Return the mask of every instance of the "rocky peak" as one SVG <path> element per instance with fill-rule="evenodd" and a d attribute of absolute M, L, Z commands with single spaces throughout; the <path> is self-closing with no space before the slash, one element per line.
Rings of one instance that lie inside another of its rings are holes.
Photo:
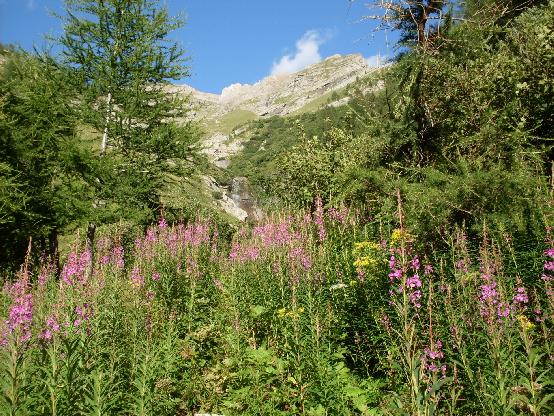
<path fill-rule="evenodd" d="M 253 84 L 233 84 L 223 89 L 221 94 L 211 94 L 198 91 L 187 85 L 172 87 L 173 92 L 181 91 L 185 94 L 190 94 L 198 109 L 198 117 L 206 119 L 217 119 L 228 113 L 238 109 L 251 112 L 259 117 L 278 115 L 286 115 L 298 110 L 308 103 L 328 93 L 341 88 L 372 71 L 374 68 L 368 66 L 364 58 L 360 54 L 344 55 L 334 55 L 301 71 L 295 73 L 282 75 L 271 75 Z"/>

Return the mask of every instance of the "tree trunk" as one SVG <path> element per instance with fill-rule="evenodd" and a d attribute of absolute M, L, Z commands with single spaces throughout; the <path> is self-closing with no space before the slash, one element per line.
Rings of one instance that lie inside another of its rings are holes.
<path fill-rule="evenodd" d="M 54 265 L 55 273 L 56 276 L 59 276 L 60 270 L 59 244 L 58 239 L 58 231 L 57 227 L 53 227 L 50 231 L 48 239 L 49 244 L 49 248 L 48 252 L 51 263 Z"/>
<path fill-rule="evenodd" d="M 95 237 L 96 225 L 93 223 L 89 223 L 87 231 L 86 242 L 86 249 L 89 250 L 90 254 L 90 263 L 89 267 L 87 271 L 87 275 L 90 279 L 93 273 L 94 263 L 94 241 Z"/>

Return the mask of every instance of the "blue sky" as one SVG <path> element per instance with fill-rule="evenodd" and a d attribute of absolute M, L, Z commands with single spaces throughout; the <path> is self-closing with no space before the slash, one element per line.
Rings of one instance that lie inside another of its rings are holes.
<path fill-rule="evenodd" d="M 393 55 L 393 43 L 391 35 L 373 31 L 377 23 L 370 21 L 360 21 L 369 11 L 365 6 L 365 1 L 333 0 L 166 0 L 159 3 L 168 6 L 172 14 L 184 13 L 187 21 L 186 26 L 172 34 L 173 38 L 182 44 L 190 58 L 191 76 L 181 81 L 203 91 L 218 93 L 225 87 L 233 83 L 253 83 L 272 73 L 290 72 L 335 54 L 359 53 L 374 62 L 377 55 Z M 60 33 L 61 28 L 60 22 L 50 15 L 49 11 L 63 12 L 63 0 L 0 0 L 0 42 L 17 44 L 26 49 L 36 46 L 40 49 L 47 45 L 43 35 Z"/>

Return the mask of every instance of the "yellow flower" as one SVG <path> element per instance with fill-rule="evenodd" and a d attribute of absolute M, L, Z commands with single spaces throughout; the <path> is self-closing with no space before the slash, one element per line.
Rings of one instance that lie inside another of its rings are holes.
<path fill-rule="evenodd" d="M 391 236 L 391 243 L 393 244 L 401 240 L 402 236 L 403 233 L 401 229 L 394 229 Z"/>
<path fill-rule="evenodd" d="M 298 314 L 300 314 L 304 312 L 304 308 L 303 307 L 299 307 L 297 310 Z"/>
<path fill-rule="evenodd" d="M 282 308 L 278 310 L 277 309 L 277 313 L 279 317 L 283 317 L 286 313 L 286 308 Z"/>
<path fill-rule="evenodd" d="M 359 251 L 359 250 L 367 249 L 378 250 L 381 248 L 379 244 L 371 241 L 364 241 L 356 243 L 355 244 L 355 249 Z"/>
<path fill-rule="evenodd" d="M 407 231 L 399 229 L 394 229 L 391 235 L 390 244 L 394 246 L 395 245 L 401 242 L 406 242 L 410 241 L 412 237 Z"/>
<path fill-rule="evenodd" d="M 526 316 L 522 315 L 518 315 L 517 318 L 519 321 L 522 328 L 522 329 L 526 330 L 530 330 L 534 328 L 536 326 L 531 322 L 530 322 Z"/>
<path fill-rule="evenodd" d="M 377 262 L 377 260 L 369 257 L 370 256 L 363 256 L 357 259 L 356 259 L 353 265 L 357 267 L 363 267 L 368 266 L 371 264 L 376 264 Z"/>

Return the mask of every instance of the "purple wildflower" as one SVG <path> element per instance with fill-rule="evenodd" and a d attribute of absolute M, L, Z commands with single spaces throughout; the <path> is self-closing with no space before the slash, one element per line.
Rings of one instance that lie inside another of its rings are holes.
<path fill-rule="evenodd" d="M 417 255 L 412 259 L 411 264 L 411 266 L 414 271 L 415 271 L 419 270 L 420 266 L 420 261 L 418 256 Z"/>
<path fill-rule="evenodd" d="M 415 274 L 407 279 L 406 282 L 407 287 L 412 288 L 421 288 L 422 286 L 421 279 L 420 281 L 419 275 Z"/>
<path fill-rule="evenodd" d="M 513 298 L 513 302 L 516 304 L 523 305 L 523 306 L 527 304 L 529 300 L 528 297 L 525 287 L 519 287 L 516 289 L 516 293 Z"/>
<path fill-rule="evenodd" d="M 166 221 L 165 218 L 161 217 L 159 221 L 158 226 L 161 229 L 165 229 L 169 226 L 168 225 Z"/>
<path fill-rule="evenodd" d="M 502 302 L 498 304 L 497 309 L 497 315 L 499 319 L 505 318 L 509 316 L 511 311 L 511 310 L 510 306 L 503 302 Z"/>
<path fill-rule="evenodd" d="M 61 277 L 62 280 L 66 285 L 71 286 L 77 283 L 84 283 L 86 278 L 86 271 L 92 259 L 90 250 L 85 250 L 80 253 L 72 252 L 69 256 L 67 261 L 62 270 Z"/>
<path fill-rule="evenodd" d="M 313 222 L 317 225 L 318 229 L 318 235 L 320 241 L 324 241 L 326 237 L 326 231 L 324 225 L 324 213 L 322 200 L 320 196 L 317 196 L 315 203 L 316 207 L 315 211 L 313 215 Z"/>
<path fill-rule="evenodd" d="M 422 307 L 421 306 L 420 300 L 422 296 L 422 292 L 420 290 L 416 290 L 412 292 L 411 292 L 409 296 L 410 301 L 414 307 L 418 309 Z"/>
<path fill-rule="evenodd" d="M 144 285 L 144 278 L 141 274 L 140 270 L 138 267 L 134 267 L 132 271 L 131 278 L 131 283 L 136 286 L 140 286 L 139 287 Z"/>

